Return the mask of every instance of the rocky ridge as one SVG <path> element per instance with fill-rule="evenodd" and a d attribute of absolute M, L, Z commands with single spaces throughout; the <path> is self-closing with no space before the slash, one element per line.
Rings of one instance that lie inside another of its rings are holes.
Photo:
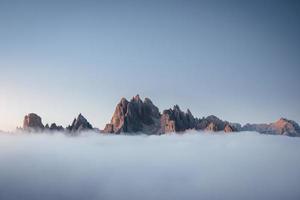
<path fill-rule="evenodd" d="M 216 132 L 224 132 L 226 133 L 242 131 L 255 131 L 264 134 L 295 136 L 300 136 L 300 126 L 294 121 L 283 118 L 281 118 L 276 122 L 268 124 L 246 124 L 244 127 L 237 123 L 226 122 L 213 115 L 207 117 L 195 118 L 189 109 L 185 112 L 177 105 L 160 113 L 158 109 L 149 98 L 141 99 L 139 95 L 135 95 L 129 102 L 126 98 L 122 98 L 116 107 L 110 122 L 106 125 L 104 129 L 100 131 L 99 129 L 93 127 L 83 115 L 79 114 L 68 127 L 64 128 L 53 123 L 49 126 L 49 124 L 43 125 L 41 117 L 34 113 L 30 113 L 24 117 L 23 126 L 23 130 L 31 132 L 48 131 L 65 131 L 68 133 L 79 133 L 79 132 L 92 130 L 96 132 L 115 134 L 125 133 L 126 134 L 138 134 L 140 133 L 152 135 L 157 135 L 171 133 L 175 132 L 179 133 L 188 130 L 198 130 L 205 131 L 209 133 Z"/>
<path fill-rule="evenodd" d="M 280 118 L 279 120 L 273 123 L 267 124 L 246 124 L 246 125 L 242 127 L 242 131 L 255 131 L 264 134 L 283 135 L 291 136 L 296 137 L 300 137 L 300 128 L 298 124 L 295 121 L 289 120 L 285 118 Z"/>
<path fill-rule="evenodd" d="M 148 134 L 162 134 L 174 132 L 183 132 L 187 130 L 205 130 L 213 132 L 217 131 L 221 131 L 230 132 L 239 131 L 230 122 L 223 121 L 218 118 L 214 116 L 209 116 L 205 118 L 199 119 L 195 118 L 189 109 L 185 112 L 182 111 L 178 105 L 176 105 L 172 108 L 165 110 L 160 114 L 159 110 L 152 102 L 148 97 L 143 102 L 140 98 L 138 94 L 129 101 L 123 97 L 116 107 L 110 123 L 105 126 L 103 133 L 113 133 L 118 134 L 122 132 L 125 133 L 135 133 L 142 132 Z"/>
<path fill-rule="evenodd" d="M 93 128 L 92 126 L 81 113 L 80 115 L 79 113 L 78 117 L 73 120 L 72 124 L 65 128 L 62 126 L 55 123 L 52 123 L 49 127 L 49 124 L 43 125 L 41 117 L 34 113 L 30 113 L 24 117 L 23 124 L 23 128 L 20 129 L 29 132 L 54 132 L 54 131 L 58 132 L 62 132 L 66 130 L 69 132 L 79 132 L 87 130 L 92 130 Z"/>
<path fill-rule="evenodd" d="M 160 114 L 158 109 L 152 102 L 149 98 L 145 98 L 143 102 L 140 98 L 138 94 L 129 101 L 123 97 L 116 107 L 110 123 L 106 125 L 103 131 L 105 133 L 114 133 L 118 134 L 122 132 L 129 133 L 135 133 L 142 132 L 150 134 L 155 134 L 159 133 L 160 127 Z"/>
<path fill-rule="evenodd" d="M 70 125 L 65 129 L 68 130 L 70 132 L 79 132 L 83 131 L 92 130 L 93 128 L 92 126 L 82 114 L 80 113 L 77 118 L 74 119 L 71 125 Z"/>
<path fill-rule="evenodd" d="M 23 129 L 27 131 L 42 130 L 44 129 L 44 125 L 43 125 L 41 117 L 34 113 L 31 113 L 29 114 L 24 117 L 23 124 Z"/>

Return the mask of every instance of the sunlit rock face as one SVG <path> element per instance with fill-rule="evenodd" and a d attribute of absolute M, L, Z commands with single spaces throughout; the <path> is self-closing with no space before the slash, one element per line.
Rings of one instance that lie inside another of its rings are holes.
<path fill-rule="evenodd" d="M 160 114 L 158 109 L 152 102 L 148 97 L 143 102 L 140 98 L 138 94 L 129 101 L 124 98 L 123 97 L 118 105 L 117 105 L 110 124 L 107 124 L 103 132 L 108 133 L 116 133 L 118 134 L 122 132 L 127 133 L 133 133 L 142 132 L 148 134 L 158 134 L 160 129 Z"/>
<path fill-rule="evenodd" d="M 281 135 L 296 136 L 300 136 L 300 129 L 299 125 L 295 122 L 294 121 L 283 118 L 280 119 L 274 123 L 271 124 L 269 130 L 268 128 L 268 132 L 277 134 Z"/>
<path fill-rule="evenodd" d="M 83 131 L 92 130 L 93 128 L 92 126 L 82 114 L 79 114 L 77 118 L 74 119 L 71 125 L 67 127 L 67 130 L 71 132 L 79 132 Z"/>
<path fill-rule="evenodd" d="M 29 114 L 24 117 L 23 124 L 23 129 L 29 131 L 40 131 L 44 129 L 44 125 L 43 125 L 41 117 L 34 113 L 31 113 Z"/>
<path fill-rule="evenodd" d="M 224 132 L 227 133 L 234 132 L 238 131 L 235 127 L 230 124 L 226 124 L 225 129 L 224 127 Z"/>
<path fill-rule="evenodd" d="M 186 113 L 182 111 L 181 110 L 178 105 L 174 105 L 173 109 L 164 110 L 161 119 L 161 127 L 162 133 L 175 132 L 182 132 L 189 129 L 194 129 L 195 125 L 195 119 L 190 110 L 189 111 L 188 109 Z"/>
<path fill-rule="evenodd" d="M 290 136 L 299 137 L 300 135 L 300 128 L 298 124 L 294 121 L 283 118 L 280 118 L 279 120 L 273 123 L 267 124 L 247 124 L 241 129 L 244 131 L 256 131 L 263 134 L 285 135 Z"/>

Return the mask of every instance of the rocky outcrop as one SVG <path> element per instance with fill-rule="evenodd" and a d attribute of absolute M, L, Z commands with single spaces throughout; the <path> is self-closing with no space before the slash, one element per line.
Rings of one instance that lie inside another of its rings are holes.
<path fill-rule="evenodd" d="M 174 105 L 173 109 L 164 110 L 162 115 L 161 118 L 161 133 L 178 132 L 182 132 L 189 129 L 194 129 L 195 125 L 195 119 L 189 109 L 188 109 L 186 113 L 182 111 L 181 110 L 178 105 Z"/>
<path fill-rule="evenodd" d="M 226 124 L 225 128 L 224 129 L 225 134 L 226 133 L 235 132 L 238 130 L 236 129 L 235 128 L 235 127 L 230 124 Z"/>
<path fill-rule="evenodd" d="M 238 123 L 229 123 L 230 126 L 236 131 L 241 131 L 242 129 L 242 125 Z"/>
<path fill-rule="evenodd" d="M 212 122 L 210 123 L 209 124 L 205 129 L 205 131 L 215 132 L 219 131 L 219 129 L 215 123 Z"/>
<path fill-rule="evenodd" d="M 77 118 L 74 119 L 71 125 L 66 128 L 68 131 L 73 132 L 80 132 L 82 131 L 93 130 L 93 127 L 92 126 L 82 114 L 79 114 Z"/>
<path fill-rule="evenodd" d="M 244 131 L 255 131 L 264 134 L 283 135 L 298 137 L 300 136 L 300 128 L 298 124 L 294 121 L 283 118 L 280 118 L 279 120 L 273 123 L 267 124 L 247 124 L 241 129 Z"/>
<path fill-rule="evenodd" d="M 193 129 L 200 130 L 233 132 L 238 130 L 234 125 L 228 122 L 221 120 L 215 116 L 209 116 L 205 118 L 200 119 L 194 118 L 194 117 L 189 109 L 184 113 L 177 104 L 172 109 L 164 110 L 161 116 L 157 107 L 153 104 L 151 100 L 147 98 L 143 101 L 140 98 L 138 94 L 129 101 L 123 97 L 117 105 L 114 113 L 110 123 L 106 125 L 102 132 L 107 133 L 114 133 L 118 134 L 122 132 L 127 133 L 135 133 L 140 132 L 148 134 L 161 134 L 173 132 L 182 132 Z"/>
<path fill-rule="evenodd" d="M 268 124 L 247 124 L 243 127 L 237 123 L 231 123 L 227 121 L 224 121 L 213 115 L 201 118 L 195 118 L 189 109 L 184 113 L 177 104 L 172 109 L 164 110 L 162 114 L 160 114 L 159 110 L 152 102 L 149 98 L 145 98 L 143 102 L 138 94 L 129 101 L 123 97 L 116 107 L 110 123 L 105 126 L 104 130 L 100 130 L 92 127 L 85 117 L 80 114 L 66 129 L 68 133 L 77 133 L 82 131 L 91 130 L 96 132 L 120 134 L 122 132 L 127 134 L 131 133 L 135 134 L 139 133 L 148 134 L 163 134 L 173 132 L 183 132 L 187 130 L 200 130 L 210 132 L 223 132 L 227 133 L 239 131 L 255 131 L 264 134 L 295 136 L 300 137 L 300 126 L 294 121 L 283 118 L 281 118 L 276 122 Z M 24 127 L 19 129 L 31 132 L 64 131 L 64 128 L 53 123 L 49 127 L 48 123 L 46 126 L 43 125 L 41 117 L 34 113 L 30 113 L 24 117 L 23 126 Z"/>
<path fill-rule="evenodd" d="M 207 117 L 206 118 L 198 119 L 196 121 L 195 129 L 198 130 L 203 130 L 212 132 L 223 131 L 228 133 L 230 132 L 234 132 L 238 131 L 237 126 L 238 128 L 239 124 L 230 123 L 226 121 L 223 121 L 217 117 L 213 115 Z"/>
<path fill-rule="evenodd" d="M 64 131 L 64 128 L 61 126 L 56 125 L 56 123 L 53 123 L 49 126 L 47 123 L 45 126 L 45 130 L 48 131 Z"/>
<path fill-rule="evenodd" d="M 269 129 L 268 130 L 269 133 L 273 133 L 281 135 L 296 136 L 300 136 L 300 128 L 298 124 L 294 121 L 283 118 L 280 118 L 279 120 L 274 123 L 271 124 Z"/>
<path fill-rule="evenodd" d="M 27 131 L 40 131 L 44 129 L 44 125 L 43 125 L 41 117 L 34 113 L 31 113 L 29 114 L 24 117 L 23 124 L 23 129 Z"/>
<path fill-rule="evenodd" d="M 242 127 L 242 131 L 255 131 L 261 133 L 266 133 L 268 128 L 269 128 L 269 124 L 248 124 L 250 123 L 247 124 Z"/>
<path fill-rule="evenodd" d="M 116 133 L 118 134 L 122 132 L 127 133 L 133 133 L 142 132 L 148 134 L 158 134 L 160 129 L 160 114 L 158 109 L 152 102 L 148 97 L 143 102 L 140 98 L 138 94 L 129 101 L 123 97 L 116 107 L 115 111 L 111 120 L 111 123 L 107 124 L 103 132 L 106 133 Z"/>
<path fill-rule="evenodd" d="M 61 126 L 56 125 L 56 123 L 52 123 L 49 129 L 51 130 L 49 131 L 64 131 L 64 128 Z"/>

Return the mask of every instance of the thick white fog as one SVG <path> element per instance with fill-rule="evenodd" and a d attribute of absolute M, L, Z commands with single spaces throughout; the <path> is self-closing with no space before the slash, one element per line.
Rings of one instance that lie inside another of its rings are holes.
<path fill-rule="evenodd" d="M 226 135 L 222 134 L 207 134 L 191 132 L 192 133 L 182 135 L 144 136 L 109 136 L 90 134 L 77 137 L 69 137 L 59 134 L 50 135 L 44 134 L 27 135 L 23 134 L 0 134 L 0 200 L 48 200 L 52 199 L 93 200 L 145 200 L 152 199 L 165 200 L 234 199 L 265 199 L 276 199 L 281 200 L 300 199 L 300 138 L 294 138 L 283 136 L 262 135 L 255 133 L 245 132 Z"/>

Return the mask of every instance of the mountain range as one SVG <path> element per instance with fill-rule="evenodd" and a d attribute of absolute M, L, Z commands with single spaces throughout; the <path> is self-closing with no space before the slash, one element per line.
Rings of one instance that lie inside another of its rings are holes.
<path fill-rule="evenodd" d="M 30 132 L 53 131 L 57 131 L 66 132 L 72 134 L 76 134 L 81 132 L 90 130 L 107 134 L 119 134 L 123 133 L 128 134 L 137 134 L 141 133 L 151 135 L 158 135 L 176 132 L 177 133 L 183 133 L 188 130 L 199 130 L 210 132 L 222 132 L 226 133 L 244 131 L 255 131 L 262 134 L 283 135 L 298 137 L 300 136 L 300 126 L 294 121 L 283 118 L 281 118 L 276 122 L 268 124 L 247 124 L 241 127 L 241 124 L 224 121 L 213 115 L 200 118 L 194 117 L 189 108 L 186 112 L 182 111 L 178 105 L 176 105 L 172 108 L 165 110 L 161 113 L 157 107 L 152 102 L 149 98 L 141 99 L 139 95 L 135 95 L 129 102 L 126 98 L 122 98 L 116 107 L 110 122 L 101 130 L 94 128 L 82 114 L 79 114 L 77 118 L 75 118 L 69 126 L 65 128 L 55 123 L 43 125 L 41 117 L 34 113 L 27 114 L 24 118 L 22 130 Z"/>

